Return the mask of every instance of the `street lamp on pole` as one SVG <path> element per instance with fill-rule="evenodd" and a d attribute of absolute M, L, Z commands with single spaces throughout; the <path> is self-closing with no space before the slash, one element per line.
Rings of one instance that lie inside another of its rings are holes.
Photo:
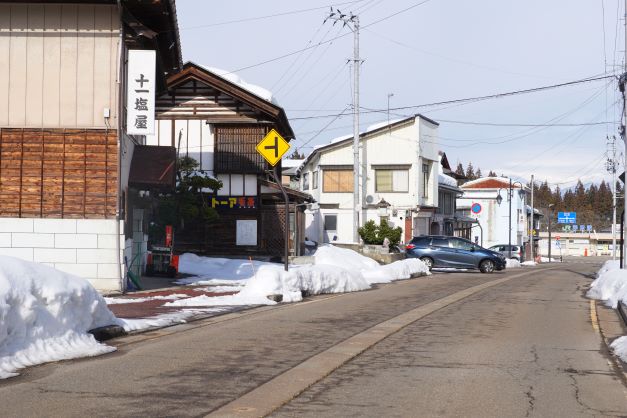
<path fill-rule="evenodd" d="M 549 204 L 548 207 L 548 258 L 550 263 L 552 259 L 551 256 L 551 228 L 552 208 L 556 205 L 552 204 Z"/>
<path fill-rule="evenodd" d="M 523 187 L 524 187 L 521 183 L 517 181 L 513 182 L 509 178 L 508 197 L 509 207 L 508 214 L 509 223 L 508 238 L 508 248 L 509 258 L 513 257 L 512 256 L 511 241 L 511 232 L 512 228 L 511 223 L 512 222 L 511 215 L 511 205 L 513 194 L 512 187 L 517 184 L 520 185 L 519 195 L 521 199 L 524 197 L 524 191 Z M 496 200 L 498 205 L 500 205 L 503 199 L 500 191 L 504 189 L 498 189 Z"/>

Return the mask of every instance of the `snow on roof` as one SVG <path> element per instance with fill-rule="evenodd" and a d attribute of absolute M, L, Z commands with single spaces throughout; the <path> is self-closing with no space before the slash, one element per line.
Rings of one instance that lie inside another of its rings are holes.
<path fill-rule="evenodd" d="M 438 174 L 438 183 L 441 184 L 447 185 L 453 187 L 457 187 L 457 183 L 455 179 L 445 174 L 439 173 Z"/>
<path fill-rule="evenodd" d="M 207 70 L 229 81 L 267 101 L 279 106 L 278 102 L 275 98 L 272 92 L 264 88 L 247 82 L 240 77 L 236 74 L 228 71 L 213 67 L 203 66 Z"/>
<path fill-rule="evenodd" d="M 396 119 L 391 120 L 388 122 L 387 120 L 382 122 L 376 123 L 371 125 L 366 128 L 365 132 L 368 132 L 376 130 L 384 127 L 390 125 L 406 120 L 408 118 L 398 118 Z"/>
<path fill-rule="evenodd" d="M 331 144 L 343 141 L 349 139 L 353 138 L 353 134 L 349 134 L 345 135 L 342 135 L 342 136 L 331 139 L 329 142 Z M 321 146 L 328 145 L 329 144 L 325 144 Z M 361 136 L 361 133 L 360 134 Z"/>
<path fill-rule="evenodd" d="M 509 187 L 510 178 L 504 177 L 481 177 L 481 178 L 466 182 L 460 188 L 467 189 L 496 188 Z M 513 184 L 511 188 L 520 188 L 518 184 Z"/>
<path fill-rule="evenodd" d="M 285 170 L 285 168 L 290 168 L 299 167 L 304 161 L 304 159 L 291 159 L 287 158 L 282 160 L 282 166 Z"/>

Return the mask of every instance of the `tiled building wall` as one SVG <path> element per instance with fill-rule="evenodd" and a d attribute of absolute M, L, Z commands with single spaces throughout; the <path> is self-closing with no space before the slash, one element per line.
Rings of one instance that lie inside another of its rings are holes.
<path fill-rule="evenodd" d="M 88 279 L 96 289 L 103 291 L 120 291 L 120 275 L 122 267 L 118 262 L 116 239 L 120 241 L 121 252 L 124 248 L 123 235 L 117 235 L 116 220 L 68 219 L 0 218 L 0 255 L 12 256 L 29 261 L 44 263 L 60 270 Z M 123 224 L 119 231 L 123 233 Z M 123 262 L 122 254 L 119 263 Z"/>

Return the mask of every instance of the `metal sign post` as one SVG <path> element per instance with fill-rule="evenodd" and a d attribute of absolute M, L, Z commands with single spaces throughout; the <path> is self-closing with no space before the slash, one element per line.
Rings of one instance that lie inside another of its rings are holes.
<path fill-rule="evenodd" d="M 289 198 L 285 189 L 281 181 L 281 176 L 278 170 L 278 163 L 283 155 L 289 150 L 290 145 L 276 130 L 272 129 L 258 144 L 256 149 L 273 168 L 272 173 L 276 182 L 282 193 L 285 201 L 285 220 L 284 253 L 284 270 L 288 272 L 289 242 Z"/>

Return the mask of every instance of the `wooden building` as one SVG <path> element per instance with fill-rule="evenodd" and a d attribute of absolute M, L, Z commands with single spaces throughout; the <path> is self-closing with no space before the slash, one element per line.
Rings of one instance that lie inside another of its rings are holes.
<path fill-rule="evenodd" d="M 157 99 L 156 136 L 147 138 L 150 145 L 176 146 L 180 155 L 187 155 L 199 161 L 201 170 L 221 180 L 224 187 L 209 199 L 220 215 L 219 221 L 203 230 L 178 231 L 177 249 L 213 254 L 250 254 L 279 256 L 283 254 L 285 223 L 284 199 L 269 171 L 271 167 L 256 150 L 256 146 L 271 129 L 275 129 L 288 141 L 295 137 L 283 109 L 272 101 L 270 93 L 258 87 L 247 84 L 233 76 L 220 76 L 214 71 L 193 63 L 186 63 L 181 71 L 168 77 L 168 91 Z M 290 202 L 291 253 L 299 253 L 301 246 L 293 243 L 304 241 L 304 218 L 303 212 L 310 196 L 295 190 L 288 190 Z"/>
<path fill-rule="evenodd" d="M 46 1 L 0 0 L 0 253 L 49 264 L 57 268 L 89 279 L 99 290 L 124 290 L 124 257 L 133 258 L 130 242 L 132 231 L 126 196 L 134 180 L 129 176 L 135 145 L 143 144 L 144 136 L 127 136 L 127 124 L 124 116 L 128 50 L 154 50 L 156 57 L 156 91 L 165 89 L 167 76 L 178 71 L 182 66 L 174 0 L 148 2 L 139 0 L 52 0 Z"/>

